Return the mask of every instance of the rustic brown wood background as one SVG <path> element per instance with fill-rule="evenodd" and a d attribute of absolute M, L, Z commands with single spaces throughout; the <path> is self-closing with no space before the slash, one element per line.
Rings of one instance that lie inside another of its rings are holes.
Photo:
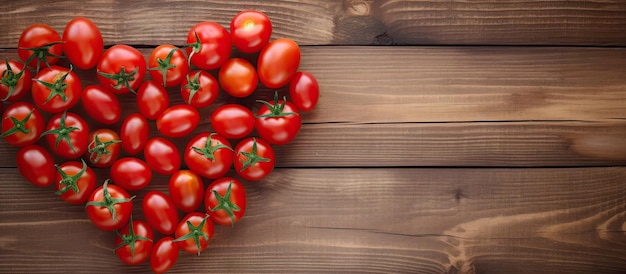
<path fill-rule="evenodd" d="M 311 0 L 303 1 L 119 1 L 22 0 L 0 2 L 0 57 L 16 58 L 17 40 L 22 30 L 32 23 L 47 23 L 60 32 L 73 16 L 87 16 L 100 27 L 107 45 L 122 43 L 142 47 L 145 54 L 160 43 L 184 44 L 190 26 L 205 19 L 227 25 L 232 17 L 244 8 L 266 11 L 274 25 L 273 38 L 288 37 L 303 45 L 301 68 L 317 76 L 322 92 L 317 110 L 304 115 L 304 126 L 296 142 L 278 149 L 279 166 L 270 177 L 256 184 L 248 183 L 249 207 L 246 217 L 233 228 L 219 227 L 208 250 L 199 257 L 182 254 L 172 273 L 282 272 L 495 273 L 626 273 L 626 2 L 619 0 L 572 1 L 456 1 Z M 137 273 L 150 271 L 147 265 L 127 267 L 112 253 L 114 234 L 97 230 L 86 217 L 83 207 L 67 205 L 50 190 L 33 187 L 19 176 L 14 159 L 17 150 L 0 139 L 0 273 Z M 167 177 L 158 175 L 148 188 L 167 191 Z M 131 96 L 121 98 L 126 113 L 137 109 Z M 95 83 L 94 70 L 79 72 L 86 84 Z M 209 108 L 202 110 L 204 116 L 200 131 L 210 130 Z M 108 176 L 105 169 L 96 172 L 101 183 Z M 182 103 L 175 90 L 170 91 L 175 103 Z M 135 206 L 135 215 L 141 217 L 140 207 Z"/>

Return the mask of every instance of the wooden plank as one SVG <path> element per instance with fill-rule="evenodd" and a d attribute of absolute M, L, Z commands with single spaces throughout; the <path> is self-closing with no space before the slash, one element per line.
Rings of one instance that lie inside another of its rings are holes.
<path fill-rule="evenodd" d="M 304 272 L 318 272 L 474 273 L 621 273 L 626 271 L 626 235 L 623 230 L 626 219 L 626 167 L 608 168 L 484 169 L 279 169 L 260 183 L 246 183 L 249 200 L 247 216 L 233 228 L 220 226 L 207 252 L 198 257 L 182 253 L 172 273 L 226 272 L 284 273 L 297 269 Z M 81 206 L 70 206 L 56 197 L 50 189 L 40 189 L 24 183 L 14 169 L 2 169 L 3 179 L 0 189 L 0 268 L 7 272 L 47 273 L 51 271 L 68 272 L 142 272 L 148 270 L 147 264 L 131 267 L 124 265 L 112 254 L 113 233 L 99 231 L 89 223 Z M 148 189 L 166 190 L 166 178 L 158 175 Z M 135 205 L 135 218 L 142 218 L 140 210 Z M 136 193 L 140 199 L 147 189 Z"/>
<path fill-rule="evenodd" d="M 324 0 L 290 1 L 176 1 L 158 2 L 142 0 L 129 3 L 117 0 L 85 1 L 78 3 L 69 0 L 55 1 L 26 0 L 22 1 L 2 1 L 0 7 L 4 12 L 0 20 L 0 48 L 15 48 L 21 31 L 29 25 L 36 23 L 47 23 L 61 33 L 71 17 L 78 16 L 90 17 L 99 27 L 107 44 L 155 45 L 165 43 L 184 44 L 187 32 L 197 22 L 211 20 L 227 26 L 234 15 L 243 9 L 254 9 L 266 12 L 271 18 L 274 28 L 274 37 L 287 37 L 307 45 L 516 45 L 567 45 L 626 46 L 626 3 L 619 1 L 556 1 L 436 1 L 418 0 L 404 1 L 386 0 L 374 1 L 370 0 L 328 1 Z"/>

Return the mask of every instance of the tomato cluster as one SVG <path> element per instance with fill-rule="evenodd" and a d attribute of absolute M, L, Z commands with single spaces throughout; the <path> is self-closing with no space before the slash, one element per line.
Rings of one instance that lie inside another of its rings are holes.
<path fill-rule="evenodd" d="M 293 40 L 282 38 L 271 41 L 272 25 L 267 15 L 258 11 L 242 11 L 232 19 L 229 30 L 215 22 L 199 22 L 188 31 L 187 44 L 178 46 L 164 44 L 154 48 L 146 61 L 140 50 L 120 43 L 105 50 L 102 36 L 97 26 L 87 18 L 75 18 L 67 24 L 61 36 L 47 24 L 35 24 L 24 30 L 18 42 L 19 61 L 6 59 L 0 66 L 2 77 L 0 93 L 2 117 L 1 136 L 8 144 L 21 148 L 17 154 L 17 167 L 25 179 L 34 185 L 44 187 L 55 185 L 56 194 L 71 204 L 84 205 L 88 217 L 97 228 L 116 233 L 114 252 L 126 264 L 140 264 L 149 260 L 153 272 L 162 273 L 172 267 L 181 251 L 198 255 L 206 249 L 213 235 L 214 224 L 232 226 L 242 218 L 246 210 L 245 182 L 262 180 L 274 169 L 276 158 L 273 146 L 289 144 L 295 138 L 301 127 L 301 112 L 313 110 L 319 97 L 319 85 L 311 73 L 298 70 L 301 56 L 299 47 Z M 211 107 L 221 93 L 234 99 L 214 108 L 210 116 L 212 130 L 198 130 L 202 108 Z M 169 176 L 168 193 L 152 190 L 139 197 L 133 194 L 151 184 L 154 173 Z M 280 97 L 278 91 L 268 96 L 270 101 L 257 100 L 258 111 L 236 101 L 258 96 L 266 89 L 287 89 L 289 96 Z M 77 70 L 94 71 L 99 84 L 83 86 Z M 135 98 L 138 112 L 125 114 L 120 103 L 121 96 Z M 145 220 L 132 219 L 133 203 L 140 203 Z M 108 178 L 96 179 L 95 167 L 109 170 Z M 175 143 L 188 136 L 190 140 L 181 149 Z M 173 104 L 172 92 L 181 98 L 183 103 Z M 157 128 L 158 136 L 150 135 L 152 126 Z M 67 57 L 67 66 L 58 61 Z M 204 180 L 212 180 L 206 188 Z M 236 176 L 227 176 L 233 169 Z"/>

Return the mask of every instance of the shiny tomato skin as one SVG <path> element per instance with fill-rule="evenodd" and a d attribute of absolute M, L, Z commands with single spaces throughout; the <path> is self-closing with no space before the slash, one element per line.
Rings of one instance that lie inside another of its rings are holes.
<path fill-rule="evenodd" d="M 218 77 L 220 85 L 225 92 L 234 97 L 239 98 L 243 98 L 252 94 L 258 85 L 258 78 L 256 70 L 252 64 L 244 59 L 240 58 L 232 58 L 222 65 L 219 71 Z"/>
<path fill-rule="evenodd" d="M 73 128 L 77 129 L 69 132 L 69 143 L 63 137 L 60 141 L 57 147 L 56 141 L 59 135 L 55 133 L 45 135 L 46 140 L 51 152 L 61 157 L 68 159 L 72 159 L 80 157 L 86 152 L 89 141 L 88 142 L 89 128 L 87 122 L 78 115 L 67 111 L 65 121 L 65 128 Z M 60 113 L 53 116 L 48 122 L 46 129 L 48 132 L 51 130 L 59 129 L 61 125 L 61 120 L 64 113 Z"/>
<path fill-rule="evenodd" d="M 142 114 L 134 113 L 127 116 L 122 123 L 120 130 L 120 138 L 122 141 L 122 146 L 125 152 L 130 155 L 135 155 L 141 152 L 145 146 L 148 140 L 149 136 L 150 130 L 148 122 Z"/>
<path fill-rule="evenodd" d="M 0 75 L 3 80 L 0 84 L 0 101 L 15 102 L 25 97 L 31 91 L 32 81 L 32 73 L 27 68 L 25 71 L 25 65 L 13 60 L 6 60 L 3 62 L 0 61 Z M 12 82 L 13 90 L 10 90 L 10 86 L 5 84 L 4 81 Z M 20 73 L 23 74 L 17 78 Z M 8 72 L 9 68 L 11 72 Z"/>
<path fill-rule="evenodd" d="M 121 153 L 121 141 L 119 135 L 111 129 L 102 128 L 91 132 L 89 135 L 88 140 L 89 144 L 85 155 L 88 162 L 95 167 L 102 168 L 110 167 L 119 157 Z M 96 142 L 96 136 L 98 139 Z"/>
<path fill-rule="evenodd" d="M 164 175 L 170 175 L 177 171 L 180 168 L 182 161 L 180 153 L 177 147 L 172 142 L 165 138 L 161 137 L 154 137 L 147 142 L 144 148 L 144 157 L 149 167 L 156 173 Z"/>
<path fill-rule="evenodd" d="M 203 177 L 213 179 L 226 175 L 230 169 L 232 165 L 233 152 L 230 143 L 225 138 L 218 135 L 206 132 L 204 133 L 200 133 L 190 140 L 185 148 L 183 157 L 185 163 L 190 170 Z M 202 153 L 195 150 L 198 149 L 203 150 L 212 155 L 213 158 L 208 158 Z M 207 141 L 210 135 L 211 141 L 210 148 L 207 148 Z"/>
<path fill-rule="evenodd" d="M 258 181 L 268 176 L 274 168 L 276 163 L 276 156 L 273 147 L 266 141 L 260 138 L 250 137 L 240 141 L 235 148 L 234 167 L 235 170 L 238 175 L 245 180 L 252 181 Z M 245 163 L 250 160 L 251 157 L 259 157 L 259 160 L 253 162 L 247 165 Z M 256 152 L 252 150 L 256 141 Z M 253 154 L 250 158 L 245 154 Z"/>
<path fill-rule="evenodd" d="M 45 116 L 33 105 L 26 102 L 16 102 L 8 106 L 2 115 L 1 128 L 1 132 L 6 135 L 3 137 L 8 144 L 18 147 L 34 144 L 38 141 L 45 129 Z M 24 124 L 17 126 L 11 118 L 11 117 L 17 120 L 19 124 Z M 25 133 L 20 130 L 14 130 L 18 128 L 22 128 L 29 132 Z M 9 131 L 15 131 L 12 133 Z"/>
<path fill-rule="evenodd" d="M 153 190 L 145 194 L 142 203 L 142 209 L 147 222 L 155 230 L 164 235 L 169 235 L 173 234 L 179 221 L 179 217 L 177 209 L 169 196 L 162 192 Z"/>
<path fill-rule="evenodd" d="M 141 114 L 146 118 L 150 120 L 156 120 L 161 113 L 167 109 L 170 103 L 169 96 L 166 89 L 153 80 L 147 80 L 141 84 L 137 92 L 136 98 L 138 107 Z"/>
<path fill-rule="evenodd" d="M 115 250 L 116 255 L 127 265 L 137 265 L 147 261 L 152 252 L 154 237 L 154 233 L 148 224 L 148 223 L 142 220 L 133 220 L 123 227 L 116 236 L 115 243 L 116 247 L 123 243 L 123 239 L 119 235 L 130 235 L 130 226 L 132 225 L 134 235 L 146 238 L 144 239 L 138 239 L 132 243 L 125 244 Z M 130 245 L 133 243 L 134 247 L 132 251 Z"/>
<path fill-rule="evenodd" d="M 80 205 L 85 203 L 96 187 L 96 176 L 93 170 L 87 166 L 84 172 L 75 183 L 79 191 L 76 192 L 70 188 L 60 195 L 61 199 L 71 204 Z M 83 167 L 83 163 L 76 161 L 70 161 L 62 164 L 58 167 L 60 170 L 68 176 L 78 175 Z M 60 172 L 57 172 L 55 178 L 56 186 L 56 190 L 60 191 L 68 185 L 62 183 L 63 178 Z"/>
<path fill-rule="evenodd" d="M 300 110 L 305 112 L 310 111 L 315 107 L 318 101 L 319 97 L 319 85 L 315 77 L 311 73 L 307 72 L 297 72 L 290 82 L 289 87 L 289 92 L 291 100 L 296 107 Z"/>
<path fill-rule="evenodd" d="M 170 236 L 165 236 L 158 241 L 154 244 L 150 258 L 150 265 L 151 269 L 154 273 L 161 274 L 166 272 L 173 267 L 178 259 L 179 255 L 179 248 L 177 243 L 173 242 L 174 238 Z"/>
<path fill-rule="evenodd" d="M 172 138 L 179 138 L 188 135 L 196 129 L 200 121 L 200 115 L 196 108 L 186 104 L 182 104 L 178 105 L 175 105 L 168 108 L 161 113 L 157 119 L 156 124 L 158 131 L 165 136 Z"/>
<path fill-rule="evenodd" d="M 237 104 L 225 104 L 214 110 L 211 116 L 211 127 L 220 135 L 229 139 L 241 139 L 251 134 L 254 129 L 254 124 L 255 120 L 254 115 L 250 109 L 244 106 Z"/>
<path fill-rule="evenodd" d="M 61 37 L 53 28 L 46 24 L 39 23 L 31 25 L 23 30 L 18 41 L 18 54 L 20 58 L 24 63 L 34 54 L 34 50 L 30 50 L 27 48 L 38 48 L 53 43 L 59 43 L 52 46 L 48 50 L 45 59 L 50 66 L 58 62 L 59 58 L 63 53 L 63 44 L 57 42 L 61 42 Z M 37 67 L 39 62 L 39 67 L 45 67 L 46 65 L 44 60 L 38 60 L 38 58 L 34 58 L 26 65 L 33 68 Z"/>
<path fill-rule="evenodd" d="M 246 208 L 246 192 L 242 183 L 237 179 L 229 177 L 223 177 L 213 181 L 207 188 L 205 194 L 205 210 L 209 215 L 211 220 L 216 224 L 227 226 L 231 226 L 240 221 L 243 216 L 244 216 Z M 216 196 L 216 192 L 221 198 L 229 198 L 225 204 L 228 204 L 227 209 L 222 205 Z M 228 212 L 229 209 L 233 215 L 233 219 Z M 234 209 L 232 205 L 235 205 L 239 209 Z"/>
<path fill-rule="evenodd" d="M 80 100 L 82 92 L 82 85 L 78 76 L 72 71 L 63 67 L 53 65 L 49 68 L 42 69 L 38 74 L 34 76 L 34 80 L 32 86 L 32 93 L 33 101 L 37 107 L 46 112 L 51 113 L 57 113 L 68 110 L 76 105 Z M 48 87 L 45 86 L 42 82 L 53 84 L 58 81 L 61 82 L 61 78 L 67 74 L 66 78 L 62 82 L 67 85 L 61 92 L 67 97 L 64 101 L 60 95 L 53 95 L 53 91 Z M 53 97 L 49 98 L 52 93 Z"/>
<path fill-rule="evenodd" d="M 266 14 L 259 11 L 249 10 L 239 12 L 230 22 L 231 39 L 233 44 L 239 51 L 246 53 L 255 53 L 260 51 L 268 42 L 272 33 L 272 25 L 270 20 Z"/>
<path fill-rule="evenodd" d="M 187 58 L 181 49 L 169 44 L 164 44 L 158 46 L 152 51 L 148 61 L 149 72 L 152 79 L 161 85 L 167 87 L 171 87 L 179 85 L 184 80 L 189 70 Z M 169 60 L 169 63 L 164 63 L 174 67 L 159 69 L 161 66 L 159 62 L 159 58 L 163 62 L 167 61 L 168 56 L 173 49 L 174 51 Z M 163 76 L 164 75 L 163 70 L 165 70 L 165 83 Z"/>
<path fill-rule="evenodd" d="M 16 157 L 17 167 L 21 175 L 32 184 L 39 187 L 48 187 L 54 182 L 56 175 L 56 171 L 53 157 L 46 149 L 38 145 L 28 145 L 19 150 Z"/>
<path fill-rule="evenodd" d="M 168 186 L 170 197 L 177 208 L 184 212 L 188 213 L 196 210 L 202 202 L 204 193 L 204 186 L 201 177 L 189 170 L 179 170 L 172 175 L 169 180 Z"/>
<path fill-rule="evenodd" d="M 137 89 L 143 81 L 147 72 L 147 65 L 144 56 L 136 49 L 127 45 L 119 44 L 111 47 L 104 52 L 97 65 L 97 78 L 101 86 L 116 94 L 124 94 Z M 133 76 L 126 77 L 126 81 L 119 82 L 117 78 L 113 79 L 103 75 L 108 74 L 113 75 L 120 74 L 122 66 L 124 69 L 124 74 Z"/>
<path fill-rule="evenodd" d="M 113 163 L 110 169 L 110 178 L 116 185 L 128 191 L 135 191 L 140 190 L 148 186 L 151 181 L 153 176 L 152 171 L 146 162 L 136 157 L 123 157 Z"/>
<path fill-rule="evenodd" d="M 194 239 L 192 238 L 185 240 L 177 242 L 180 249 L 189 254 L 198 255 L 205 250 L 209 243 L 213 237 L 214 233 L 214 225 L 211 220 L 207 218 L 205 214 L 197 212 L 193 212 L 186 215 L 179 223 L 176 229 L 175 234 L 176 239 L 180 238 L 190 232 L 190 229 L 187 223 L 188 221 L 194 226 L 199 226 L 206 217 L 206 220 L 204 224 L 200 229 L 203 234 L 207 236 L 208 240 L 205 240 L 204 237 L 199 237 L 200 249 L 198 247 Z"/>
<path fill-rule="evenodd" d="M 123 189 L 118 186 L 111 184 L 107 184 L 107 190 L 109 195 L 114 199 L 124 199 L 129 201 L 117 203 L 112 206 L 115 211 L 115 220 L 110 212 L 105 206 L 91 205 L 88 203 L 93 202 L 102 202 L 104 199 L 104 190 L 103 192 L 104 185 L 97 188 L 93 191 L 88 200 L 86 208 L 86 213 L 93 224 L 100 229 L 107 231 L 112 231 L 119 230 L 127 224 L 132 214 L 133 202 L 130 195 Z"/>
<path fill-rule="evenodd" d="M 72 64 L 80 69 L 87 70 L 95 67 L 103 53 L 104 47 L 104 43 L 102 35 L 98 27 L 89 19 L 82 17 L 76 17 L 67 24 L 64 30 L 62 39 L 65 55 Z"/>
<path fill-rule="evenodd" d="M 109 90 L 97 85 L 91 85 L 83 89 L 81 100 L 83 108 L 91 118 L 103 124 L 110 125 L 117 123 L 121 118 L 121 105 L 117 96 Z"/>
<path fill-rule="evenodd" d="M 206 21 L 198 23 L 192 27 L 188 33 L 187 44 L 192 44 L 196 43 L 200 46 L 197 52 L 193 52 L 195 51 L 194 47 L 188 47 L 186 51 L 191 60 L 191 63 L 199 69 L 208 70 L 213 70 L 219 68 L 230 56 L 232 49 L 230 35 L 226 29 L 218 23 Z M 195 38 L 197 33 L 199 41 Z"/>
<path fill-rule="evenodd" d="M 217 98 L 219 94 L 219 82 L 209 73 L 202 70 L 194 70 L 187 75 L 186 79 L 183 80 L 181 84 L 181 96 L 186 103 L 196 108 L 202 108 L 207 107 L 213 103 Z"/>
<path fill-rule="evenodd" d="M 266 104 L 260 107 L 255 120 L 255 128 L 258 134 L 269 143 L 275 145 L 284 145 L 289 143 L 295 139 L 301 127 L 302 122 L 301 117 L 297 108 L 293 103 L 287 101 L 282 112 L 286 114 L 286 115 L 279 117 L 262 117 L 260 116 L 271 114 L 271 111 Z M 271 106 L 282 105 L 284 100 L 278 100 L 278 102 L 270 102 Z"/>
<path fill-rule="evenodd" d="M 260 81 L 266 87 L 275 89 L 287 85 L 288 83 L 295 74 L 299 66 L 301 56 L 299 47 L 293 40 L 286 38 L 281 38 L 271 42 L 264 47 L 258 57 L 257 70 Z"/>

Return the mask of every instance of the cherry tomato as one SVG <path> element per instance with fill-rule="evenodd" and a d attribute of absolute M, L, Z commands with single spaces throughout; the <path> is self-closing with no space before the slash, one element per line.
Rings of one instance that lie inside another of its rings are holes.
<path fill-rule="evenodd" d="M 63 53 L 63 46 L 60 35 L 51 27 L 45 24 L 33 24 L 25 29 L 21 34 L 18 43 L 18 54 L 21 60 L 29 67 L 36 67 L 36 72 L 39 71 L 40 66 L 47 66 L 52 65 L 58 62 L 59 58 Z"/>
<path fill-rule="evenodd" d="M 58 113 L 70 109 L 78 103 L 81 97 L 82 89 L 82 85 L 80 80 L 76 74 L 70 69 L 58 66 L 52 66 L 49 68 L 45 68 L 36 75 L 33 82 L 32 88 L 33 102 L 42 110 L 49 113 Z"/>
<path fill-rule="evenodd" d="M 147 222 L 154 229 L 162 234 L 167 235 L 173 234 L 179 221 L 178 211 L 173 202 L 165 193 L 158 191 L 151 191 L 146 193 L 142 202 L 142 209 Z"/>
<path fill-rule="evenodd" d="M 96 187 L 96 176 L 93 170 L 84 162 L 70 161 L 56 167 L 57 173 L 55 178 L 57 191 L 56 194 L 60 196 L 63 200 L 71 204 L 85 204 L 85 203 Z"/>
<path fill-rule="evenodd" d="M 124 189 L 112 184 L 109 184 L 109 180 L 106 180 L 103 185 L 97 188 L 90 196 L 86 205 L 86 211 L 89 218 L 94 225 L 100 229 L 107 231 L 113 231 L 121 229 L 125 225 L 127 224 L 131 217 L 133 205 L 132 200 L 135 196 L 131 197 Z"/>
<path fill-rule="evenodd" d="M 136 49 L 130 46 L 119 44 L 111 47 L 104 52 L 97 65 L 97 77 L 101 85 L 105 88 L 116 94 L 124 94 L 130 91 L 135 92 L 144 79 L 146 72 L 146 62 L 144 56 Z"/>
<path fill-rule="evenodd" d="M 5 59 L 5 62 L 0 63 L 0 73 L 2 77 L 0 83 L 0 101 L 16 102 L 21 99 L 30 92 L 32 84 L 32 73 L 21 63 L 11 60 Z"/>
<path fill-rule="evenodd" d="M 120 137 L 122 141 L 122 146 L 127 154 L 134 155 L 140 153 L 143 149 L 148 140 L 149 136 L 149 125 L 145 117 L 138 113 L 134 113 L 127 116 L 122 123 L 120 130 Z"/>
<path fill-rule="evenodd" d="M 115 131 L 108 129 L 99 129 L 90 133 L 88 140 L 89 143 L 86 154 L 88 162 L 96 167 L 102 168 L 109 167 L 119 158 L 121 151 L 120 137 L 118 135 Z"/>
<path fill-rule="evenodd" d="M 204 187 L 201 177 L 189 170 L 181 170 L 174 173 L 169 180 L 168 187 L 170 196 L 177 208 L 184 212 L 191 212 L 196 210 L 202 202 L 204 193 Z"/>
<path fill-rule="evenodd" d="M 52 185 L 56 176 L 56 171 L 52 155 L 44 148 L 38 145 L 28 145 L 20 149 L 17 154 L 17 167 L 21 175 L 28 181 L 34 185 L 40 187 L 46 187 Z"/>
<path fill-rule="evenodd" d="M 177 243 L 173 242 L 174 238 L 167 236 L 160 239 L 153 247 L 152 252 L 150 256 L 150 265 L 153 272 L 157 274 L 165 273 L 166 272 L 173 267 L 178 259 L 179 253 L 179 248 Z"/>
<path fill-rule="evenodd" d="M 150 120 L 156 120 L 159 115 L 169 107 L 170 101 L 169 96 L 166 89 L 153 80 L 147 80 L 141 84 L 137 93 L 136 98 L 138 107 L 141 114 L 145 117 Z"/>
<path fill-rule="evenodd" d="M 271 145 L 262 139 L 251 137 L 243 140 L 235 147 L 234 167 L 237 174 L 244 179 L 250 181 L 257 181 L 262 179 L 269 175 L 275 166 L 276 160 L 275 153 Z"/>
<path fill-rule="evenodd" d="M 255 127 L 259 135 L 271 144 L 276 145 L 282 145 L 290 143 L 296 136 L 300 130 L 302 121 L 297 108 L 294 104 L 284 99 L 280 100 L 278 98 L 278 94 L 276 91 L 274 101 L 271 103 L 263 101 L 263 105 L 260 107 L 255 120 Z"/>
<path fill-rule="evenodd" d="M 240 12 L 232 19 L 230 24 L 231 38 L 233 45 L 240 51 L 246 53 L 255 53 L 260 51 L 268 42 L 272 33 L 272 25 L 270 20 L 266 14 L 259 11 L 246 10 Z"/>
<path fill-rule="evenodd" d="M 255 118 L 251 110 L 244 106 L 237 104 L 225 104 L 214 110 L 211 116 L 211 127 L 220 135 L 229 139 L 240 139 L 249 135 L 254 129 Z"/>
<path fill-rule="evenodd" d="M 189 66 L 185 55 L 182 50 L 172 45 L 166 44 L 157 47 L 153 50 L 149 58 L 149 72 L 153 80 L 154 80 L 161 85 L 167 87 L 171 87 L 179 85 L 185 78 L 189 70 Z"/>
<path fill-rule="evenodd" d="M 211 219 L 216 224 L 228 226 L 232 226 L 244 216 L 246 208 L 246 192 L 244 187 L 241 182 L 233 178 L 227 177 L 223 177 L 212 182 L 207 188 L 205 195 L 205 208 Z"/>
<path fill-rule="evenodd" d="M 173 242 L 177 242 L 181 250 L 191 254 L 196 254 L 198 255 L 205 250 L 213 236 L 214 232 L 214 225 L 208 217 L 208 215 L 197 212 L 193 212 L 186 215 L 177 226 L 175 233 L 176 238 Z"/>
<path fill-rule="evenodd" d="M 89 19 L 82 17 L 76 17 L 67 24 L 63 33 L 63 45 L 65 54 L 70 62 L 77 67 L 81 69 L 86 70 L 93 68 L 98 62 L 102 55 L 104 43 L 102 35 L 98 27 Z"/>
<path fill-rule="evenodd" d="M 179 138 L 188 135 L 196 129 L 200 121 L 200 115 L 196 108 L 185 104 L 171 106 L 161 113 L 156 122 L 157 128 L 160 133 L 171 138 Z"/>
<path fill-rule="evenodd" d="M 232 58 L 221 66 L 218 76 L 220 85 L 225 92 L 236 98 L 243 98 L 252 94 L 256 88 L 258 83 L 258 77 L 254 66 L 244 59 L 240 58 Z"/>
<path fill-rule="evenodd" d="M 87 149 L 88 142 L 89 128 L 86 121 L 76 114 L 69 112 L 64 112 L 55 115 L 48 121 L 47 130 L 41 135 L 46 137 L 46 140 L 51 151 L 58 156 L 69 159 L 77 158 L 84 154 Z"/>
<path fill-rule="evenodd" d="M 144 157 L 148 165 L 156 173 L 164 175 L 170 175 L 177 171 L 180 168 L 182 161 L 180 153 L 177 147 L 169 140 L 161 137 L 154 137 L 147 142 L 144 148 Z"/>
<path fill-rule="evenodd" d="M 31 104 L 26 102 L 17 102 L 10 105 L 6 109 L 2 115 L 2 133 L 1 135 L 9 145 L 20 147 L 36 143 L 44 131 L 45 129 L 45 118 L 37 108 Z"/>
<path fill-rule="evenodd" d="M 290 82 L 289 88 L 289 92 L 291 100 L 298 109 L 302 111 L 309 111 L 313 109 L 316 105 L 318 101 L 319 97 L 319 87 L 318 83 L 316 79 L 311 73 L 307 72 L 297 72 Z"/>
<path fill-rule="evenodd" d="M 218 135 L 205 132 L 197 135 L 191 140 L 189 142 L 185 148 L 184 155 L 185 164 L 194 172 L 206 178 L 213 179 L 224 176 L 230 169 L 232 165 L 233 151 L 228 140 Z"/>
<path fill-rule="evenodd" d="M 128 224 L 118 232 L 115 241 L 115 253 L 122 261 L 128 265 L 137 265 L 146 261 L 149 257 L 152 251 L 154 238 L 154 234 L 147 222 L 140 220 L 132 220 L 132 217 Z"/>
<path fill-rule="evenodd" d="M 152 172 L 147 163 L 140 159 L 133 157 L 123 157 L 114 162 L 110 169 L 110 178 L 116 185 L 128 191 L 136 191 L 145 188 L 151 181 L 153 176 Z"/>
<path fill-rule="evenodd" d="M 229 57 L 232 50 L 232 46 L 229 33 L 224 27 L 217 23 L 213 22 L 200 22 L 193 26 L 188 33 L 187 41 L 188 45 L 186 50 L 191 63 L 199 69 L 208 70 L 218 69 Z"/>
<path fill-rule="evenodd" d="M 262 84 L 269 88 L 278 88 L 286 85 L 296 73 L 299 65 L 301 56 L 299 46 L 292 40 L 285 38 L 281 38 L 271 42 L 265 47 L 262 50 L 259 56 L 257 65 L 258 75 Z"/>
<path fill-rule="evenodd" d="M 90 85 L 85 88 L 82 93 L 81 101 L 83 108 L 87 113 L 87 114 L 98 122 L 109 125 L 117 123 L 121 118 L 121 105 L 117 96 L 108 90 L 100 86 L 94 85 Z"/>
<path fill-rule="evenodd" d="M 181 84 L 181 96 L 186 103 L 196 108 L 203 108 L 208 106 L 214 102 L 217 98 L 219 93 L 219 85 L 216 79 L 208 72 L 200 70 L 195 70 L 188 74 Z"/>

